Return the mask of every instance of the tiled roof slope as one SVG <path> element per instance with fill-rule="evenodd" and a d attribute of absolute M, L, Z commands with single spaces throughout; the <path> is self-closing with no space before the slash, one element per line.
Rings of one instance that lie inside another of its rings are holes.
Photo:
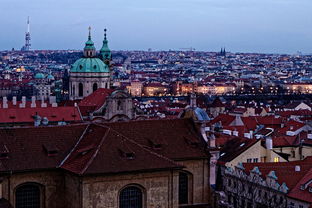
<path fill-rule="evenodd" d="M 191 159 L 209 157 L 192 121 L 187 119 L 176 119 L 174 120 L 165 120 L 139 121 L 103 124 L 80 124 L 64 126 L 47 127 L 15 128 L 0 129 L 0 172 L 37 170 L 46 169 L 54 169 L 59 168 L 79 175 L 113 173 L 154 170 L 173 169 L 182 168 L 182 166 L 177 164 L 174 160 L 184 158 Z"/>
<path fill-rule="evenodd" d="M 273 163 L 275 162 L 267 163 L 245 163 L 243 164 L 245 168 L 246 171 L 250 171 L 256 166 L 257 166 L 262 174 L 263 178 L 264 177 L 269 174 L 270 171 L 275 171 L 277 178 L 278 181 L 281 185 L 284 181 L 290 190 L 294 188 L 303 177 L 304 175 L 308 173 L 312 166 L 312 157 L 308 157 L 303 160 L 299 161 L 283 162 Z M 300 166 L 300 171 L 295 171 L 295 166 Z"/>
<path fill-rule="evenodd" d="M 45 108 L 37 107 L 35 108 L 20 108 L 4 109 L 0 109 L 0 123 L 33 123 L 34 121 L 34 117 L 36 114 L 43 118 L 43 117 L 47 117 L 49 121 L 55 122 L 58 121 L 66 121 L 70 122 L 74 121 L 78 122 L 83 120 L 82 119 L 78 110 L 76 107 L 47 107 Z"/>
<path fill-rule="evenodd" d="M 192 158 L 201 158 L 208 157 L 207 153 L 203 147 L 203 142 L 194 124 L 191 119 L 167 119 L 162 120 L 148 120 L 136 121 L 113 123 L 106 124 L 121 134 L 150 149 L 157 153 L 174 160 Z"/>
<path fill-rule="evenodd" d="M 82 99 L 79 103 L 79 107 L 83 116 L 88 115 L 89 112 L 92 112 L 99 109 L 102 105 L 103 106 L 108 96 L 112 95 L 110 94 L 115 90 L 109 89 L 100 88 L 88 96 Z"/>
<path fill-rule="evenodd" d="M 289 193 L 288 195 L 289 197 L 297 199 L 308 202 L 311 204 L 310 207 L 312 206 L 312 194 L 309 190 L 309 188 L 312 188 L 312 183 L 311 185 L 312 177 L 312 166 L 310 169 L 301 179 L 296 185 Z"/>
<path fill-rule="evenodd" d="M 16 128 L 0 128 L 0 150 L 1 154 L 0 161 L 0 172 L 13 171 L 21 171 L 37 169 L 45 169 L 56 168 L 69 152 L 79 138 L 86 127 L 86 125 L 72 125 L 70 126 L 40 127 Z M 52 154 L 48 155 L 50 150 Z"/>

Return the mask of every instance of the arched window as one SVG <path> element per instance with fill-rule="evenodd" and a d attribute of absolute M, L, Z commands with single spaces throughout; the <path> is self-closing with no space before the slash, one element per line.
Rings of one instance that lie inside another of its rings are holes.
<path fill-rule="evenodd" d="M 189 189 L 188 185 L 189 181 L 188 178 L 188 174 L 184 172 L 180 172 L 179 175 L 179 204 L 188 204 L 188 187 Z"/>
<path fill-rule="evenodd" d="M 119 208 L 142 208 L 143 206 L 143 195 L 142 191 L 139 187 L 135 186 L 128 186 L 120 192 L 119 201 Z"/>
<path fill-rule="evenodd" d="M 41 196 L 40 189 L 39 185 L 30 183 L 29 184 L 25 184 L 18 187 L 15 192 L 15 207 L 18 208 L 40 208 L 41 206 Z"/>
<path fill-rule="evenodd" d="M 83 84 L 81 83 L 79 83 L 79 97 L 83 97 Z"/>
<path fill-rule="evenodd" d="M 94 83 L 93 86 L 93 92 L 97 90 L 98 88 L 98 87 L 97 83 Z"/>
<path fill-rule="evenodd" d="M 72 90 L 73 88 L 72 93 L 73 94 L 71 95 L 76 96 L 75 91 L 75 85 L 73 85 Z"/>

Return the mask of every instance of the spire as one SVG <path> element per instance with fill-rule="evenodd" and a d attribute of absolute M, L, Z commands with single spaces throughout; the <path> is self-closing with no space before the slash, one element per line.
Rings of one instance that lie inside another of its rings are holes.
<path fill-rule="evenodd" d="M 104 38 L 102 48 L 100 49 L 101 57 L 105 64 L 106 63 L 108 66 L 111 59 L 111 52 L 108 46 L 107 34 L 107 30 L 105 27 L 104 32 Z"/>
<path fill-rule="evenodd" d="M 89 26 L 88 29 L 89 31 L 88 40 L 91 40 L 91 26 Z"/>
<path fill-rule="evenodd" d="M 88 39 L 86 43 L 85 42 L 84 52 L 84 56 L 87 57 L 94 57 L 96 53 L 96 49 L 95 49 L 93 41 L 91 39 L 91 28 L 89 25 L 88 31 L 89 29 Z"/>

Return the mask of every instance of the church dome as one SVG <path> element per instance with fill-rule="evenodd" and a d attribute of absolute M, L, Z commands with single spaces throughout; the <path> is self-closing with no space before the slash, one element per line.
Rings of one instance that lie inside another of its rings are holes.
<path fill-rule="evenodd" d="M 35 75 L 35 79 L 44 79 L 45 77 L 46 76 L 42 73 L 38 73 Z"/>
<path fill-rule="evenodd" d="M 87 73 L 98 73 L 100 72 L 109 73 L 109 68 L 103 61 L 98 58 L 80 58 L 73 64 L 71 69 L 70 72 Z"/>

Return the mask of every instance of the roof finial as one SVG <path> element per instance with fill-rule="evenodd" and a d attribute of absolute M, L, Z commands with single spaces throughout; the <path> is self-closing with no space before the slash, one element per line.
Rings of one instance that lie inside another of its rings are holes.
<path fill-rule="evenodd" d="M 89 26 L 88 31 L 89 29 L 89 34 L 88 39 L 91 40 L 91 26 Z"/>
<path fill-rule="evenodd" d="M 104 32 L 104 40 L 107 40 L 107 33 L 106 35 L 107 29 L 105 27 Z"/>

